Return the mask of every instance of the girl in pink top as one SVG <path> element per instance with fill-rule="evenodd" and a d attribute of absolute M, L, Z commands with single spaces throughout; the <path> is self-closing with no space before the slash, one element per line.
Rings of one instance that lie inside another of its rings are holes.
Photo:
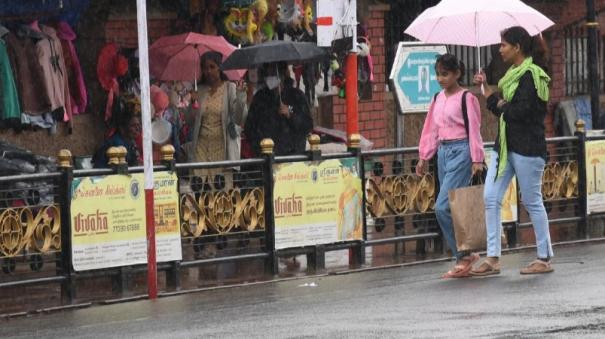
<path fill-rule="evenodd" d="M 443 54 L 437 60 L 436 65 L 437 79 L 443 90 L 436 95 L 430 107 L 424 123 L 419 145 L 419 159 L 416 169 L 416 175 L 423 176 L 427 171 L 429 161 L 436 153 L 438 160 L 438 174 L 440 189 L 435 204 L 435 214 L 443 234 L 443 238 L 456 258 L 456 264 L 453 269 L 444 274 L 443 278 L 454 278 L 467 277 L 474 262 L 479 258 L 477 254 L 457 250 L 448 196 L 448 192 L 453 189 L 468 186 L 472 177 L 483 170 L 484 155 L 482 138 L 480 134 L 481 112 L 477 98 L 468 92 L 458 84 L 460 77 L 464 72 L 464 67 L 453 54 Z M 462 103 L 465 99 L 468 121 L 466 125 L 463 114 Z"/>

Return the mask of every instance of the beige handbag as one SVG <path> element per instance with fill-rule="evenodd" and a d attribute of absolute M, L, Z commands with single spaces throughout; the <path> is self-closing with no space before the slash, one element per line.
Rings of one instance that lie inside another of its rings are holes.
<path fill-rule="evenodd" d="M 485 212 L 483 196 L 484 184 L 460 188 L 449 191 L 449 201 L 456 241 L 458 251 L 480 251 L 486 249 L 486 235 Z"/>

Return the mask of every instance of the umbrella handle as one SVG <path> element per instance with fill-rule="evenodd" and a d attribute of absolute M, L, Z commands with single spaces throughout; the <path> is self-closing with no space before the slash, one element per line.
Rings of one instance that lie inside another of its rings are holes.
<path fill-rule="evenodd" d="M 477 46 L 477 59 L 478 67 L 478 71 L 480 74 L 482 70 L 481 63 L 481 53 L 480 46 Z M 485 90 L 483 82 L 482 82 L 480 87 L 482 95 L 485 95 Z M 477 44 L 478 42 L 478 31 L 476 30 Z"/>

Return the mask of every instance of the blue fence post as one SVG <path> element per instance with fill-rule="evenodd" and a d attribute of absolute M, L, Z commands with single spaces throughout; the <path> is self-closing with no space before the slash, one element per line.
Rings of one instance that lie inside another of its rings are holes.
<path fill-rule="evenodd" d="M 58 153 L 59 165 L 59 169 L 61 173 L 59 188 L 59 197 L 61 221 L 61 252 L 59 264 L 56 272 L 66 278 L 61 285 L 61 297 L 62 303 L 72 304 L 75 297 L 75 287 L 73 279 L 71 235 L 71 218 L 70 214 L 71 202 L 71 187 L 73 178 L 72 155 L 69 150 L 63 149 Z"/>
<path fill-rule="evenodd" d="M 275 228 L 274 221 L 273 198 L 273 191 L 274 183 L 273 178 L 274 150 L 274 142 L 270 139 L 263 139 L 260 144 L 262 155 L 265 161 L 264 163 L 263 178 L 265 209 L 265 249 L 269 255 L 265 263 L 265 273 L 274 275 L 278 274 L 278 262 L 275 247 Z"/>
<path fill-rule="evenodd" d="M 585 144 L 586 140 L 585 123 L 581 118 L 575 122 L 576 130 L 574 134 L 578 137 L 577 155 L 578 173 L 578 198 L 579 214 L 582 219 L 578 222 L 577 233 L 577 238 L 588 238 L 589 234 L 588 230 L 589 224 L 587 206 L 586 168 L 585 155 Z"/>

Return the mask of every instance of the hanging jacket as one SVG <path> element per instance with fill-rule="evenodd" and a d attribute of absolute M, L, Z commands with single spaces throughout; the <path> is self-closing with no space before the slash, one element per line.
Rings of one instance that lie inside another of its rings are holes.
<path fill-rule="evenodd" d="M 71 100 L 70 105 L 73 114 L 77 114 L 84 113 L 88 102 L 87 91 L 85 84 L 84 79 L 79 60 L 73 41 L 76 39 L 76 35 L 67 22 L 61 21 L 56 25 L 57 35 L 61 40 L 61 42 L 67 75 L 70 96 Z"/>
<path fill-rule="evenodd" d="M 40 25 L 45 37 L 36 43 L 36 47 L 38 54 L 38 59 L 44 72 L 44 78 L 45 89 L 51 101 L 51 111 L 58 113 L 58 116 L 62 116 L 65 121 L 69 120 L 71 109 L 66 108 L 66 73 L 61 44 L 54 29 L 48 26 Z M 63 112 L 67 112 L 66 116 L 62 114 Z"/>
<path fill-rule="evenodd" d="M 15 81 L 19 95 L 21 111 L 31 115 L 41 115 L 51 111 L 51 104 L 44 82 L 39 80 L 44 78 L 43 70 L 38 60 L 35 43 L 43 37 L 41 33 L 37 32 L 26 26 L 22 26 L 14 33 L 8 33 L 4 38 L 6 43 Z"/>
<path fill-rule="evenodd" d="M 5 125 L 19 125 L 21 112 L 17 90 L 6 45 L 2 39 L 2 35 L 0 32 L 0 103 L 1 101 L 0 110 L 0 117 Z"/>

